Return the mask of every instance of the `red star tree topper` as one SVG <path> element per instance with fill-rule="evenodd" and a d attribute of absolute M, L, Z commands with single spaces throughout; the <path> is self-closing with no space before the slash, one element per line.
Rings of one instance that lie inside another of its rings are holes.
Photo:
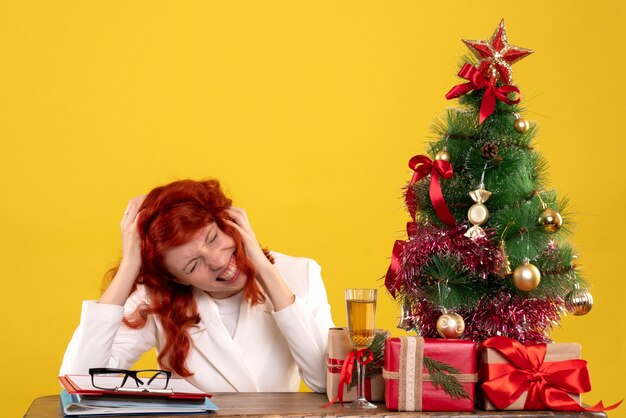
<path fill-rule="evenodd" d="M 512 73 L 511 64 L 515 63 L 533 52 L 532 50 L 518 47 L 509 44 L 506 33 L 506 29 L 503 18 L 492 36 L 487 40 L 480 40 L 476 41 L 462 39 L 465 44 L 480 61 L 478 70 L 486 76 L 500 82 L 509 85 L 512 81 Z"/>

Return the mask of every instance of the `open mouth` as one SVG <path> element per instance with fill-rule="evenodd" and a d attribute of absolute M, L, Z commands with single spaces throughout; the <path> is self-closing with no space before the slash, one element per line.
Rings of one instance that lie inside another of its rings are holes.
<path fill-rule="evenodd" d="M 222 271 L 216 281 L 223 283 L 235 282 L 240 273 L 240 271 L 237 266 L 233 256 L 230 261 L 228 266 Z"/>

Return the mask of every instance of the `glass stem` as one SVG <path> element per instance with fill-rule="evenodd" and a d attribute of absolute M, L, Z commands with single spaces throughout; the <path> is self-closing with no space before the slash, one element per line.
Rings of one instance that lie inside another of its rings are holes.
<path fill-rule="evenodd" d="M 364 393 L 365 367 L 362 363 L 361 363 L 357 361 L 357 397 L 360 401 L 365 399 Z"/>

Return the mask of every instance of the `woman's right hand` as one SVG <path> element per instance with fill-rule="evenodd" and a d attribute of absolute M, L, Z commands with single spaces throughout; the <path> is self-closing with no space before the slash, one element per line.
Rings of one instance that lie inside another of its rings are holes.
<path fill-rule="evenodd" d="M 137 227 L 139 210 L 147 195 L 142 195 L 132 198 L 129 202 L 120 223 L 120 226 L 122 238 L 122 264 L 125 264 L 129 267 L 134 267 L 138 272 L 141 265 L 141 241 Z"/>
<path fill-rule="evenodd" d="M 130 294 L 134 284 L 138 276 L 141 266 L 141 241 L 137 225 L 139 210 L 146 196 L 143 195 L 135 197 L 130 200 L 120 223 L 122 239 L 122 259 L 115 275 L 108 287 L 102 294 L 98 302 L 107 304 L 124 305 Z"/>

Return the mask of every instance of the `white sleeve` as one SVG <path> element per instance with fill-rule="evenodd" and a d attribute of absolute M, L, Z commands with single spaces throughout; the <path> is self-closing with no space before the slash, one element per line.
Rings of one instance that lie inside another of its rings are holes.
<path fill-rule="evenodd" d="M 277 324 L 287 341 L 290 351 L 298 366 L 304 382 L 313 390 L 317 392 L 326 392 L 326 361 L 328 338 L 328 329 L 334 327 L 324 285 L 321 276 L 321 267 L 315 261 L 308 259 L 307 290 L 305 299 L 296 294 L 295 302 L 290 306 L 272 314 Z"/>
<path fill-rule="evenodd" d="M 88 369 L 96 367 L 131 368 L 141 355 L 156 345 L 156 327 L 153 319 L 149 318 L 144 327 L 139 329 L 132 329 L 122 323 L 123 316 L 132 312 L 136 307 L 137 298 L 130 297 L 125 307 L 117 305 L 103 304 L 92 301 L 83 301 L 80 322 L 66 350 L 60 371 L 60 375 L 71 374 L 88 374 Z"/>

